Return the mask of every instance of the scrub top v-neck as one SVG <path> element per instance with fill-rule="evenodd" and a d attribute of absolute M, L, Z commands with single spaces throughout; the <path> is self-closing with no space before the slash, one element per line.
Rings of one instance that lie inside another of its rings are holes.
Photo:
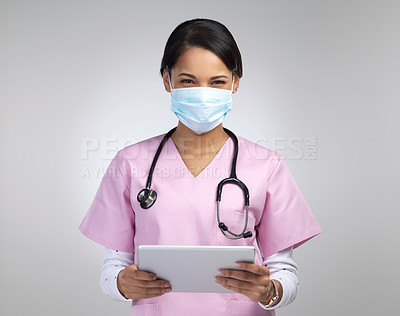
<path fill-rule="evenodd" d="M 212 168 L 213 162 L 218 159 L 220 159 L 220 157 L 225 147 L 229 145 L 230 141 L 233 144 L 232 140 L 230 138 L 226 139 L 222 146 L 221 147 L 214 156 L 213 158 L 207 165 L 198 175 L 194 176 L 184 161 L 175 144 L 171 137 L 167 140 L 166 144 L 173 152 L 174 156 L 180 162 L 182 170 L 186 169 L 185 171 L 195 179 L 197 178 L 201 178 L 203 176 L 203 172 L 207 172 L 207 169 Z"/>

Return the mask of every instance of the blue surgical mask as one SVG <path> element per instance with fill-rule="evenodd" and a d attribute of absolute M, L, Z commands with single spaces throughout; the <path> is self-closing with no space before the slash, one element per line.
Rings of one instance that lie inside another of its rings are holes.
<path fill-rule="evenodd" d="M 202 134 L 211 130 L 220 124 L 231 110 L 232 106 L 232 99 L 233 81 L 232 84 L 232 90 L 228 90 L 224 89 L 207 87 L 194 87 L 173 89 L 170 80 L 171 92 L 171 109 L 183 124 L 198 134 Z"/>

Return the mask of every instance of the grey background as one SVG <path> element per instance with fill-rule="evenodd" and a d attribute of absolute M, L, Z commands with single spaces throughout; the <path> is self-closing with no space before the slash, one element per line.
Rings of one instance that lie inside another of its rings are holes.
<path fill-rule="evenodd" d="M 0 225 L 1 246 L 0 277 L 0 315 L 129 315 L 130 304 L 114 302 L 101 293 L 99 281 L 103 248 L 80 234 L 78 227 L 90 204 L 101 180 L 101 173 L 117 150 L 137 141 L 163 133 L 178 122 L 169 108 L 171 96 L 164 91 L 158 71 L 165 43 L 172 30 L 182 21 L 196 17 L 206 17 L 218 20 L 227 26 L 235 37 L 243 57 L 244 73 L 233 109 L 223 124 L 240 135 L 286 155 L 285 160 L 323 230 L 322 234 L 294 251 L 299 266 L 300 292 L 295 302 L 279 311 L 278 315 L 394 315 L 399 277 L 398 233 L 399 219 L 399 109 L 400 1 L 347 1 L 145 1 L 26 1 L 0 1 L 1 178 Z M 316 139 L 317 156 L 309 159 L 296 158 L 288 144 L 295 138 L 302 149 L 310 137 Z M 85 154 L 88 141 L 96 148 Z"/>

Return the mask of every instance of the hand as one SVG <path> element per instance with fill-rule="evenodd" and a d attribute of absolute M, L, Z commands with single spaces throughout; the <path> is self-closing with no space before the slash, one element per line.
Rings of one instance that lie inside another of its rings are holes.
<path fill-rule="evenodd" d="M 221 269 L 219 275 L 215 279 L 216 282 L 228 289 L 247 296 L 254 301 L 267 304 L 274 294 L 273 289 L 272 282 L 269 277 L 269 269 L 264 266 L 260 266 L 256 264 L 245 262 L 239 262 L 235 265 L 242 270 Z M 278 288 L 281 288 L 280 282 Z M 274 305 L 278 303 L 278 300 Z"/>
<path fill-rule="evenodd" d="M 160 296 L 172 290 L 170 283 L 168 281 L 157 279 L 155 274 L 139 270 L 137 264 L 133 264 L 126 267 L 119 272 L 117 279 L 117 285 L 119 290 L 123 296 L 128 299 L 141 299 L 155 297 Z"/>

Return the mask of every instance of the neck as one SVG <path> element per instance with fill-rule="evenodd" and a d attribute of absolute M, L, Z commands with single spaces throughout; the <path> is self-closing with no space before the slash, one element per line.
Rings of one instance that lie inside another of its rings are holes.
<path fill-rule="evenodd" d="M 224 144 L 228 140 L 229 136 L 223 129 L 222 123 L 210 131 L 199 135 L 187 127 L 179 121 L 176 129 L 171 137 L 180 153 L 183 155 L 188 154 L 192 155 L 196 157 L 200 157 L 204 154 L 216 153 Z"/>

